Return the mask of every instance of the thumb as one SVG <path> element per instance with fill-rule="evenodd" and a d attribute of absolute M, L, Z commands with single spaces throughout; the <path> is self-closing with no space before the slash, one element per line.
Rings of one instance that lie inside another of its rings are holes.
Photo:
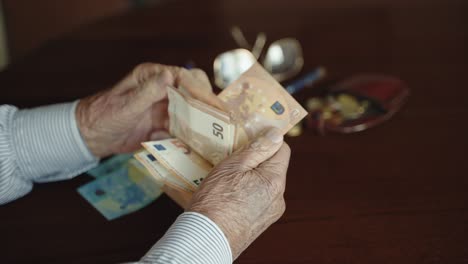
<path fill-rule="evenodd" d="M 288 168 L 291 155 L 291 150 L 289 146 L 285 143 L 283 143 L 279 150 L 270 158 L 258 166 L 257 170 L 261 176 L 262 175 L 268 179 L 271 184 L 272 182 L 274 186 L 278 186 L 281 193 L 283 193 L 286 185 L 286 176 Z"/>
<path fill-rule="evenodd" d="M 153 105 L 153 104 L 162 100 L 167 97 L 167 86 L 173 84 L 174 78 L 172 74 L 169 71 L 165 70 L 159 74 L 145 81 L 141 86 L 136 89 L 135 94 L 130 103 L 130 107 L 133 112 L 140 112 L 144 110 Z"/>
<path fill-rule="evenodd" d="M 233 154 L 228 160 L 232 162 L 241 170 L 247 171 L 258 167 L 260 164 L 269 159 L 279 150 L 283 143 L 283 135 L 279 129 L 275 128 L 269 128 L 257 138 L 244 148 L 242 148 Z"/>

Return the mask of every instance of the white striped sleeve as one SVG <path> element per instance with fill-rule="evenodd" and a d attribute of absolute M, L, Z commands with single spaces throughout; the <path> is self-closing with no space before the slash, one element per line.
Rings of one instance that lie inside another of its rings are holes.
<path fill-rule="evenodd" d="M 72 104 L 62 104 L 19 111 L 13 106 L 0 106 L 0 204 L 6 203 L 27 194 L 32 188 L 34 182 L 52 181 L 70 178 L 83 172 L 96 165 L 98 160 L 90 153 L 80 135 L 75 120 L 76 102 Z M 197 264 L 232 264 L 232 255 L 229 243 L 222 231 L 217 225 L 204 215 L 193 212 L 186 212 L 179 217 L 167 232 L 138 263 Z"/>
<path fill-rule="evenodd" d="M 7 105 L 0 106 L 0 204 L 6 203 L 23 196 L 31 190 L 34 182 L 43 182 L 69 179 L 87 170 L 96 165 L 98 161 L 90 152 L 81 137 L 76 123 L 75 112 L 77 102 L 73 102 L 23 110 L 19 110 L 15 107 Z"/>
<path fill-rule="evenodd" d="M 230 246 L 228 241 L 221 229 L 212 221 L 207 217 L 201 214 L 193 212 L 186 212 L 181 215 L 178 218 L 166 233 L 142 259 L 139 263 L 189 264 L 232 264 L 232 255 Z"/>

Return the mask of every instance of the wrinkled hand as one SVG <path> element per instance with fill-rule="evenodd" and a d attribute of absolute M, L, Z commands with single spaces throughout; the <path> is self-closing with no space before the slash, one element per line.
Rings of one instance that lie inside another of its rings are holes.
<path fill-rule="evenodd" d="M 285 203 L 283 195 L 285 190 L 286 176 L 290 155 L 290 149 L 287 144 L 283 142 L 283 137 L 279 130 L 274 129 L 268 131 L 244 148 L 238 151 L 216 166 L 203 182 L 199 189 L 195 192 L 188 210 L 200 213 L 208 217 L 220 227 L 228 239 L 235 259 L 264 231 L 281 217 L 285 210 Z"/>
<path fill-rule="evenodd" d="M 112 154 L 130 152 L 141 148 L 140 143 L 144 141 L 161 139 L 168 136 L 167 131 L 168 118 L 167 107 L 168 103 L 166 86 L 170 85 L 176 87 L 182 86 L 195 98 L 218 108 L 222 108 L 220 101 L 213 92 L 209 80 L 203 71 L 196 69 L 190 71 L 182 68 L 157 64 L 146 63 L 138 66 L 124 79 L 111 89 L 83 99 L 79 102 L 76 112 L 77 123 L 81 134 L 91 152 L 98 157 L 104 157 Z"/>

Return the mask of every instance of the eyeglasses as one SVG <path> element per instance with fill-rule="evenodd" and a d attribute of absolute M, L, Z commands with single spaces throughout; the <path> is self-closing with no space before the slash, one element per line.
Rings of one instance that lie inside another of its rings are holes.
<path fill-rule="evenodd" d="M 249 44 L 239 27 L 233 27 L 231 31 L 232 36 L 240 48 L 228 51 L 221 54 L 216 57 L 213 67 L 214 69 L 215 83 L 219 88 L 223 89 L 239 77 L 243 73 L 249 69 L 255 62 L 261 58 L 266 41 L 266 37 L 265 33 L 259 33 L 253 46 Z M 273 42 L 268 48 L 262 61 L 264 68 L 279 82 L 292 78 L 300 72 L 304 63 L 301 44 L 296 39 L 290 38 L 285 38 Z"/>

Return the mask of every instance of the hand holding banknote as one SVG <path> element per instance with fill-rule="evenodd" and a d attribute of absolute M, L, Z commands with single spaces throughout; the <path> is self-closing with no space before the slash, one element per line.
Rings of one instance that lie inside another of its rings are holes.
<path fill-rule="evenodd" d="M 188 210 L 203 214 L 215 222 L 222 230 L 229 241 L 233 255 L 233 259 L 237 258 L 258 236 L 281 217 L 285 210 L 285 201 L 283 195 L 285 190 L 286 176 L 290 155 L 290 150 L 287 144 L 283 142 L 282 132 L 277 129 L 271 129 L 246 146 L 235 152 L 228 158 L 217 165 L 205 179 L 202 185 L 194 194 Z"/>
<path fill-rule="evenodd" d="M 197 190 L 200 185 L 215 165 L 227 158 L 235 151 L 246 145 L 253 140 L 263 131 L 268 128 L 277 128 L 283 135 L 301 120 L 307 113 L 302 107 L 275 79 L 258 64 L 254 65 L 221 93 L 217 96 L 221 100 L 222 108 L 216 107 L 201 101 L 187 93 L 185 87 L 167 87 L 169 105 L 168 109 L 170 120 L 169 131 L 173 138 L 141 143 L 146 150 L 135 155 L 159 182 L 184 192 L 192 193 Z M 178 203 L 186 209 L 186 203 Z M 175 200 L 181 200 L 174 196 L 170 196 Z"/>
<path fill-rule="evenodd" d="M 138 66 L 126 77 L 111 89 L 83 99 L 79 103 L 76 110 L 76 118 L 79 129 L 87 145 L 93 154 L 98 157 L 103 157 L 113 154 L 135 151 L 139 148 L 142 141 L 160 139 L 168 136 L 167 131 L 168 116 L 167 109 L 167 86 L 183 86 L 190 96 L 215 107 L 221 108 L 220 99 L 212 93 L 211 86 L 208 79 L 203 71 L 196 69 L 190 71 L 179 67 L 158 64 L 146 63 Z"/>
<path fill-rule="evenodd" d="M 185 87 L 167 87 L 168 100 L 169 128 L 172 138 L 141 143 L 145 149 L 134 155 L 139 160 L 158 183 L 166 188 L 165 192 L 186 210 L 200 213 L 205 215 L 216 223 L 228 239 L 235 260 L 255 239 L 281 216 L 285 209 L 284 193 L 290 150 L 283 140 L 283 135 L 307 114 L 300 104 L 257 63 L 217 96 L 221 101 L 221 107 L 207 103 L 200 98 L 194 98 Z"/>

